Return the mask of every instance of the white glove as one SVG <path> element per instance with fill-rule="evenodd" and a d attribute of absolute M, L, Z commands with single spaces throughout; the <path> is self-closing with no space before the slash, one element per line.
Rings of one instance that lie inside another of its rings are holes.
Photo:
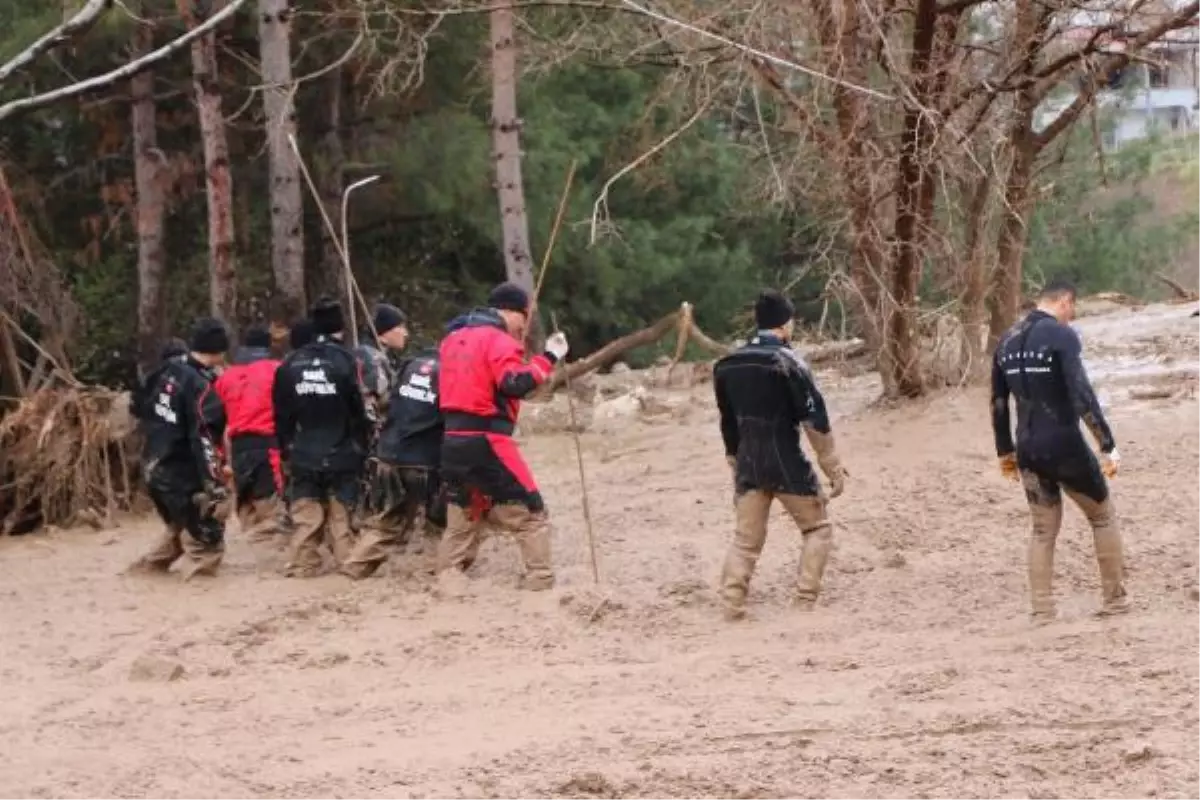
<path fill-rule="evenodd" d="M 569 351 L 569 345 L 565 334 L 561 332 L 556 332 L 547 339 L 545 347 L 545 351 L 554 357 L 556 361 L 562 361 L 566 356 Z"/>

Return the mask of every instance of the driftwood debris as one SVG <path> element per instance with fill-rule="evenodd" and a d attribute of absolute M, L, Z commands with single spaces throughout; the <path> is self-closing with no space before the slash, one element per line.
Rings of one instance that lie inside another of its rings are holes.
<path fill-rule="evenodd" d="M 136 498 L 138 454 L 136 428 L 128 407 L 129 394 L 96 387 L 46 388 L 27 396 L 0 421 L 0 534 L 23 532 L 42 525 L 67 525 L 99 517 L 110 525 L 115 512 L 131 508 Z"/>
<path fill-rule="evenodd" d="M 1176 281 L 1161 273 L 1156 273 L 1155 277 L 1172 290 L 1174 297 L 1174 302 L 1194 302 L 1200 299 L 1200 295 L 1196 292 L 1188 290 Z"/>
<path fill-rule="evenodd" d="M 556 370 L 541 397 L 572 380 L 615 363 L 628 351 L 658 342 L 674 330 L 677 336 L 674 352 L 668 364 L 672 367 L 681 361 L 689 343 L 693 343 L 712 356 L 718 358 L 730 353 L 734 348 L 710 338 L 695 322 L 693 306 L 684 301 L 678 309 L 664 316 L 649 326 L 614 340 L 590 355 L 562 366 Z M 808 345 L 801 343 L 795 348 L 811 364 L 855 358 L 866 353 L 866 344 L 861 338 Z"/>

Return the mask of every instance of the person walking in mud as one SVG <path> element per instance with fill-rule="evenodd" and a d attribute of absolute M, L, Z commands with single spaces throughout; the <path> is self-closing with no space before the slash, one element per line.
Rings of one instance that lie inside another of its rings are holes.
<path fill-rule="evenodd" d="M 815 471 L 801 448 L 799 431 L 802 427 L 830 484 L 829 498 L 841 495 L 847 475 L 838 457 L 825 403 L 809 368 L 789 346 L 794 326 L 794 307 L 779 292 L 763 291 L 755 304 L 756 335 L 744 346 L 716 363 L 714 370 L 714 385 L 727 461 L 733 471 L 736 519 L 735 535 L 721 571 L 720 592 L 727 620 L 744 618 L 749 583 L 766 541 L 768 515 L 773 500 L 778 499 L 800 529 L 803 543 L 796 594 L 797 606 L 808 610 L 815 605 L 832 545 L 832 527 L 827 514 L 827 499 Z"/>
<path fill-rule="evenodd" d="M 276 439 L 272 393 L 275 374 L 281 362 L 270 355 L 271 338 L 268 330 L 254 326 L 245 333 L 243 346 L 237 352 L 234 365 L 226 369 L 213 385 L 225 408 L 227 420 L 228 457 L 232 467 L 237 512 L 245 536 L 252 543 L 261 544 L 279 541 L 283 481 L 278 444 Z"/>
<path fill-rule="evenodd" d="M 507 282 L 492 289 L 487 307 L 469 312 L 453 320 L 439 349 L 441 368 L 438 382 L 439 404 L 444 415 L 445 433 L 442 449 L 442 470 L 449 497 L 447 525 L 438 550 L 437 569 L 440 587 L 448 594 L 458 594 L 465 588 L 463 572 L 473 563 L 480 543 L 480 529 L 485 521 L 515 536 L 525 568 L 520 587 L 533 591 L 552 589 L 555 580 L 551 559 L 551 532 L 544 502 L 532 475 L 513 438 L 522 399 L 530 394 L 549 377 L 556 363 L 566 357 L 569 347 L 564 333 L 550 335 L 544 352 L 525 363 L 523 342 L 529 320 L 530 300 L 524 289 Z"/>
<path fill-rule="evenodd" d="M 291 550 L 285 573 L 288 577 L 311 577 L 320 573 L 323 565 L 319 547 L 327 541 L 338 566 L 345 562 L 354 548 L 352 516 L 360 495 L 360 477 L 367 451 L 370 423 L 364 401 L 359 366 L 353 354 L 342 343 L 344 324 L 341 304 L 327 299 L 316 304 L 311 314 L 315 339 L 289 354 L 276 372 L 273 389 L 276 434 L 282 454 L 288 466 L 293 527 Z"/>
<path fill-rule="evenodd" d="M 427 537 L 435 541 L 446 524 L 446 498 L 442 490 L 439 471 L 444 427 L 438 400 L 439 363 L 437 350 L 431 347 L 405 362 L 392 386 L 386 417 L 376 447 L 378 470 L 372 489 L 375 495 L 371 504 L 374 513 L 354 553 L 341 571 L 356 580 L 372 575 L 395 546 L 404 544 L 414 531 L 419 517 L 423 512 Z"/>
<path fill-rule="evenodd" d="M 1085 515 L 1092 528 L 1103 599 L 1101 614 L 1116 614 L 1129 610 L 1123 578 L 1123 547 L 1116 516 L 1106 479 L 1117 475 L 1120 459 L 1111 429 L 1105 419 L 1082 362 L 1080 338 L 1068 324 L 1075 316 L 1076 288 L 1067 281 L 1052 281 L 1041 291 L 1037 307 L 1003 336 L 992 359 L 992 420 L 996 450 L 1002 475 L 1023 484 L 1033 521 L 1028 553 L 1028 573 L 1033 618 L 1041 623 L 1055 618 L 1053 593 L 1053 566 L 1055 545 L 1063 514 L 1062 493 L 1066 493 Z M 1101 451 L 1098 460 L 1085 441 L 1079 425 L 1082 418 Z M 1017 439 L 1014 447 L 1009 404 L 1010 394 L 1017 399 Z"/>
<path fill-rule="evenodd" d="M 229 496 L 223 484 L 223 469 L 218 449 L 223 437 L 225 423 L 223 406 L 212 386 L 229 345 L 228 332 L 220 321 L 206 317 L 194 323 L 186 354 L 169 356 L 143 382 L 130 405 L 134 416 L 139 420 L 144 439 L 143 472 L 148 492 L 166 528 L 154 548 L 131 566 L 130 572 L 165 573 L 178 562 L 183 579 L 215 574 L 224 554 L 224 523 L 229 511 Z"/>

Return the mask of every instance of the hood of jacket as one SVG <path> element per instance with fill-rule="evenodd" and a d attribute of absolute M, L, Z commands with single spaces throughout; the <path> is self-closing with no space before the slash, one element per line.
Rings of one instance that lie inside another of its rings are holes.
<path fill-rule="evenodd" d="M 489 325 L 507 331 L 507 326 L 497 310 L 489 308 L 476 308 L 459 315 L 450 321 L 446 327 L 446 334 L 452 333 L 463 328 Z"/>
<path fill-rule="evenodd" d="M 243 346 L 238 348 L 235 354 L 234 361 L 234 365 L 243 365 L 252 363 L 257 361 L 271 358 L 271 354 L 269 348 L 257 347 L 249 347 Z"/>

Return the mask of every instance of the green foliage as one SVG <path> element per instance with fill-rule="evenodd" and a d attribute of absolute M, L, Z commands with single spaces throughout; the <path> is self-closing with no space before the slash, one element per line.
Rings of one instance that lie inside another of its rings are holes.
<path fill-rule="evenodd" d="M 1034 288 L 1051 276 L 1064 276 L 1075 280 L 1083 292 L 1117 290 L 1136 296 L 1152 296 L 1159 289 L 1153 274 L 1168 270 L 1169 264 L 1184 245 L 1195 238 L 1198 221 L 1195 200 L 1185 203 L 1183 212 L 1164 202 L 1163 191 L 1186 192 L 1195 197 L 1194 179 L 1189 183 L 1186 174 L 1170 176 L 1165 170 L 1179 171 L 1195 159 L 1195 139 L 1185 140 L 1186 151 L 1154 138 L 1132 144 L 1099 160 L 1082 134 L 1072 142 L 1063 164 L 1054 170 L 1052 191 L 1040 201 L 1031 222 L 1024 270 L 1026 279 Z M 1180 152 L 1189 152 L 1191 158 L 1175 159 Z"/>

